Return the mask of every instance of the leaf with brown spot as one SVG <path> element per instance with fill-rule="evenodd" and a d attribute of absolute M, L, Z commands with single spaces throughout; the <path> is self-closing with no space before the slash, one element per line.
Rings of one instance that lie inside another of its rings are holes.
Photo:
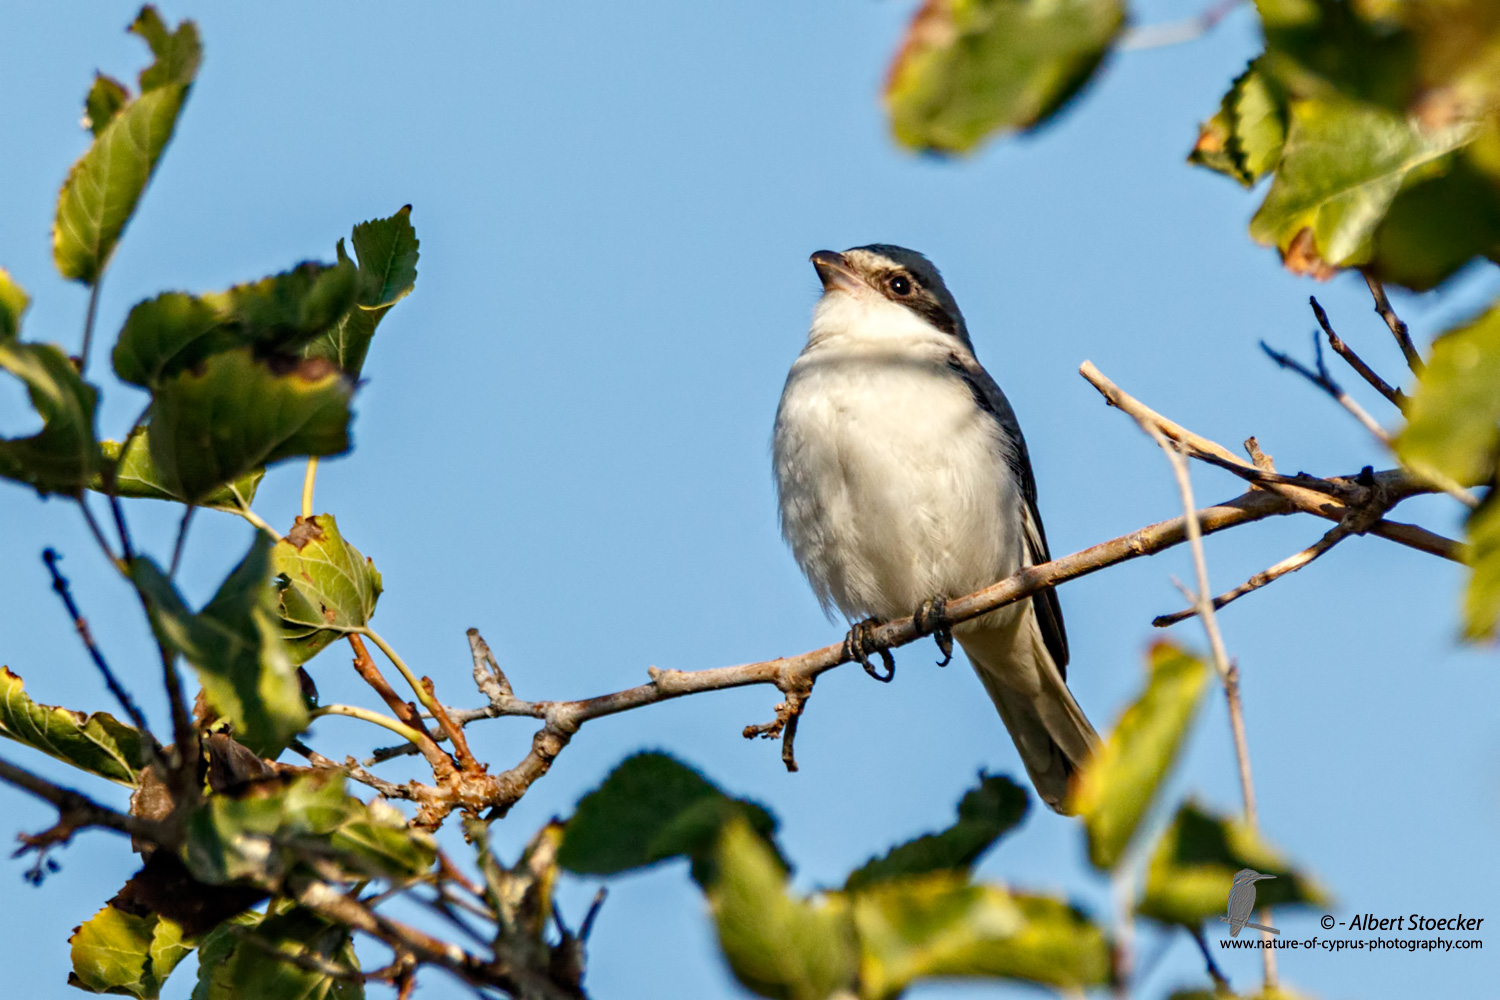
<path fill-rule="evenodd" d="M 272 548 L 272 560 L 282 629 L 294 662 L 303 664 L 336 639 L 368 624 L 382 590 L 382 579 L 373 562 L 342 537 L 333 515 L 325 514 L 309 518 L 298 517 L 292 530 Z"/>

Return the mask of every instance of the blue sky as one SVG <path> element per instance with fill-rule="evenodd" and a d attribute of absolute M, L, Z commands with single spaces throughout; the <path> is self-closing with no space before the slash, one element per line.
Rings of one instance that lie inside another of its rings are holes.
<path fill-rule="evenodd" d="M 354 223 L 410 204 L 423 248 L 417 289 L 381 326 L 357 401 L 354 454 L 324 465 L 317 502 L 382 570 L 387 588 L 374 623 L 452 704 L 473 704 L 463 629 L 480 627 L 524 698 L 577 698 L 640 683 L 648 665 L 689 670 L 799 652 L 837 640 L 777 534 L 767 446 L 777 397 L 819 289 L 807 254 L 881 240 L 928 252 L 963 306 L 980 357 L 1008 393 L 1028 434 L 1053 552 L 1064 554 L 1176 513 L 1175 489 L 1158 449 L 1075 374 L 1084 358 L 1161 412 L 1232 447 L 1252 433 L 1285 470 L 1341 473 L 1390 462 L 1348 415 L 1260 355 L 1258 340 L 1306 354 L 1315 292 L 1345 338 L 1394 380 L 1401 362 L 1356 277 L 1321 286 L 1291 277 L 1244 233 L 1257 197 L 1182 162 L 1202 118 L 1256 47 L 1254 18 L 1243 9 L 1198 43 L 1119 56 L 1062 122 L 959 162 L 922 159 L 893 148 L 876 97 L 910 2 L 651 4 L 165 5 L 166 16 L 199 20 L 207 56 L 177 134 L 104 283 L 99 326 L 107 339 L 134 302 L 167 288 L 211 290 L 322 257 Z M 1332 890 L 1339 920 L 1356 912 L 1491 915 L 1500 882 L 1500 735 L 1494 655 L 1455 643 L 1458 568 L 1368 537 L 1226 610 L 1222 626 L 1243 673 L 1249 735 L 1266 834 Z M 801 888 L 827 884 L 892 842 L 944 824 L 980 768 L 1019 774 L 1015 752 L 971 672 L 914 646 L 887 688 L 846 667 L 821 679 L 799 732 L 800 773 L 788 776 L 773 745 L 742 740 L 741 727 L 770 718 L 775 693 L 751 689 L 700 696 L 591 723 L 494 835 L 508 854 L 636 748 L 664 747 L 777 811 Z M 48 232 L 58 184 L 87 141 L 77 119 L 94 69 L 132 77 L 145 49 L 122 31 L 136 8 L 115 2 L 12 10 L 1 71 L 7 154 L 0 158 L 0 260 L 34 296 L 27 335 L 76 346 L 87 296 L 51 271 Z M 151 685 L 145 627 L 90 547 L 72 507 L 0 483 L 0 656 L 40 700 L 89 710 L 113 708 L 48 587 L 38 551 L 56 545 L 100 640 L 159 725 L 166 709 Z M 714 949 L 700 896 L 676 865 L 619 882 L 598 923 L 588 980 L 599 997 L 741 996 Z M 1190 575 L 1184 550 L 1071 582 L 1063 589 L 1078 700 L 1103 729 L 1138 688 L 1152 616 L 1181 605 L 1170 577 Z M 89 832 L 59 856 L 64 870 L 33 890 L 10 860 L 0 924 L 16 996 L 66 996 L 67 937 L 135 868 L 122 839 Z M 1462 954 L 1298 954 L 1282 960 L 1285 981 L 1324 998 L 1487 995 L 1499 967 L 1494 948 Z M 1103 916 L 1108 888 L 1088 870 L 1077 824 L 1040 811 L 983 862 L 981 876 L 1066 893 Z M 1327 524 L 1287 517 L 1209 540 L 1211 578 L 1221 591 L 1320 537 Z M 1239 802 L 1222 698 L 1205 709 L 1172 787 L 1232 812 Z M 189 543 L 184 586 L 202 600 L 245 549 L 249 529 L 229 516 L 201 515 Z M 1449 294 L 1396 302 L 1422 340 L 1500 285 L 1489 271 L 1464 275 Z M 1189 940 L 1145 929 L 1139 957 L 1155 963 L 1140 996 L 1205 981 Z M 530 724 L 499 720 L 471 729 L 475 752 L 506 768 L 530 746 Z M 268 477 L 256 510 L 282 527 L 295 515 L 300 467 Z M 325 719 L 313 736 L 333 757 L 385 742 L 351 720 Z M 108 386 L 102 429 L 120 436 L 143 401 L 108 378 L 101 354 L 90 373 Z M 136 504 L 130 514 L 146 548 L 167 554 L 176 517 L 166 505 Z M 369 701 L 335 650 L 313 666 L 325 699 Z M 9 830 L 45 827 L 49 810 L 0 788 Z M 1425 499 L 1398 512 L 1440 530 L 1459 530 L 1452 502 Z M 1024 996 L 1030 990 L 943 984 L 912 991 L 914 997 Z M 0 384 L 0 433 L 31 427 L 16 387 Z M 1194 479 L 1204 501 L 1239 492 L 1228 476 L 1200 467 Z M 1137 3 L 1140 23 L 1190 15 L 1196 2 Z M 1236 987 L 1252 986 L 1256 961 L 1220 956 Z M 1277 918 L 1287 934 L 1316 934 L 1318 912 Z M 594 888 L 577 882 L 562 893 L 575 922 Z M 62 776 L 40 756 L 6 745 L 4 756 Z M 464 995 L 434 974 L 419 996 Z M 189 995 L 186 967 L 166 995 Z"/>

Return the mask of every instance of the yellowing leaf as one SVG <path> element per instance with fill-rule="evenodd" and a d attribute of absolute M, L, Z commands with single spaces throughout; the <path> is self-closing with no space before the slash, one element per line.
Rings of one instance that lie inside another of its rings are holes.
<path fill-rule="evenodd" d="M 128 786 L 137 784 L 139 771 L 145 765 L 143 739 L 138 731 L 103 712 L 86 715 L 60 707 L 36 703 L 26 694 L 22 679 L 7 668 L 0 668 L 0 735 L 44 752 L 75 767 Z"/>
<path fill-rule="evenodd" d="M 912 149 L 949 153 L 968 152 L 995 131 L 1036 128 L 1056 113 L 1093 75 L 1124 23 L 1124 9 L 1119 0 L 928 0 L 916 14 L 889 74 L 885 98 L 897 142 Z"/>
<path fill-rule="evenodd" d="M 1427 131 L 1402 115 L 1376 105 L 1340 99 L 1294 101 L 1291 105 L 1291 120 L 1274 183 L 1251 223 L 1250 233 L 1258 242 L 1279 248 L 1289 270 L 1329 277 L 1335 269 L 1365 263 L 1373 255 L 1372 237 L 1402 187 L 1444 171 L 1446 157 L 1471 139 L 1474 129 L 1465 123 Z"/>
<path fill-rule="evenodd" d="M 1074 805 L 1083 818 L 1088 836 L 1090 859 L 1096 867 L 1107 870 L 1116 866 L 1174 761 L 1207 686 L 1209 673 L 1204 661 L 1162 641 L 1153 645 L 1149 657 L 1147 686 L 1138 699 L 1127 708 L 1089 767 L 1084 771 Z"/>
<path fill-rule="evenodd" d="M 273 547 L 271 556 L 282 627 L 294 661 L 302 664 L 337 638 L 369 623 L 382 588 L 381 576 L 371 561 L 343 538 L 332 515 L 326 514 L 308 518 L 298 517 L 292 530 Z"/>
<path fill-rule="evenodd" d="M 854 893 L 850 904 L 860 941 L 860 996 L 869 1000 L 884 1000 L 900 995 L 911 982 L 926 978 L 973 977 L 1016 979 L 1077 991 L 1111 982 L 1111 949 L 1101 930 L 1066 902 L 1048 897 L 1010 893 L 1001 886 L 972 884 L 950 872 L 886 882 Z"/>
<path fill-rule="evenodd" d="M 1330 900 L 1316 881 L 1293 870 L 1281 856 L 1240 820 L 1214 815 L 1192 802 L 1185 803 L 1153 852 L 1148 869 L 1144 894 L 1137 907 L 1138 913 L 1160 921 L 1195 928 L 1204 920 L 1227 913 L 1228 897 L 1234 873 L 1249 867 L 1275 877 L 1256 884 L 1259 902 L 1273 906 L 1299 905 L 1325 907 Z"/>
<path fill-rule="evenodd" d="M 835 897 L 807 901 L 788 894 L 785 870 L 769 845 L 740 817 L 724 826 L 715 855 L 718 880 L 707 890 L 721 948 L 734 974 L 742 984 L 760 995 L 785 1000 L 825 1000 L 837 991 L 850 989 L 855 980 L 858 958 L 852 922 L 842 899 Z"/>

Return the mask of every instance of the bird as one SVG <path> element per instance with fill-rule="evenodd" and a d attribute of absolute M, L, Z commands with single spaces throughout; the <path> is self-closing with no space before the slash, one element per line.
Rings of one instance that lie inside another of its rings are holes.
<path fill-rule="evenodd" d="M 996 708 L 1040 797 L 1054 812 L 1069 813 L 1070 783 L 1098 749 L 1100 739 L 1065 683 L 1068 647 L 1060 603 L 1052 587 L 949 629 L 944 614 L 946 602 L 1050 559 L 1029 454 L 1017 418 L 1004 393 L 977 359 L 963 315 L 936 267 L 920 252 L 889 244 L 871 244 L 839 252 L 820 250 L 810 257 L 822 285 L 805 344 L 788 373 L 775 418 L 772 455 L 782 534 L 826 614 L 838 609 L 852 624 L 845 647 L 876 678 L 889 681 L 895 662 L 882 650 L 886 675 L 876 674 L 862 648 L 874 624 L 912 614 L 951 657 L 951 637 L 961 645 Z"/>
<path fill-rule="evenodd" d="M 1228 916 L 1219 919 L 1230 924 L 1231 937 L 1236 937 L 1244 927 L 1248 926 L 1275 934 L 1280 934 L 1277 929 L 1250 922 L 1249 918 L 1255 907 L 1257 893 L 1254 883 L 1260 880 L 1276 878 L 1275 876 L 1261 873 L 1249 868 L 1238 871 L 1232 878 L 1232 885 L 1228 898 Z"/>

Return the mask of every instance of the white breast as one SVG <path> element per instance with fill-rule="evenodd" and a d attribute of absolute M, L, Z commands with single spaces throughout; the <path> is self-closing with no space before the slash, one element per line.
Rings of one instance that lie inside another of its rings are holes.
<path fill-rule="evenodd" d="M 870 336 L 869 317 L 862 317 L 858 339 L 841 334 L 845 318 L 819 314 L 810 343 L 792 368 L 778 410 L 773 446 L 783 534 L 826 610 L 832 604 L 851 619 L 904 617 L 933 595 L 959 596 L 1013 573 L 1020 566 L 1020 499 L 997 423 L 975 401 L 966 383 L 946 364 L 953 342 L 936 338 L 932 328 L 897 330 L 887 324 L 883 336 Z"/>

